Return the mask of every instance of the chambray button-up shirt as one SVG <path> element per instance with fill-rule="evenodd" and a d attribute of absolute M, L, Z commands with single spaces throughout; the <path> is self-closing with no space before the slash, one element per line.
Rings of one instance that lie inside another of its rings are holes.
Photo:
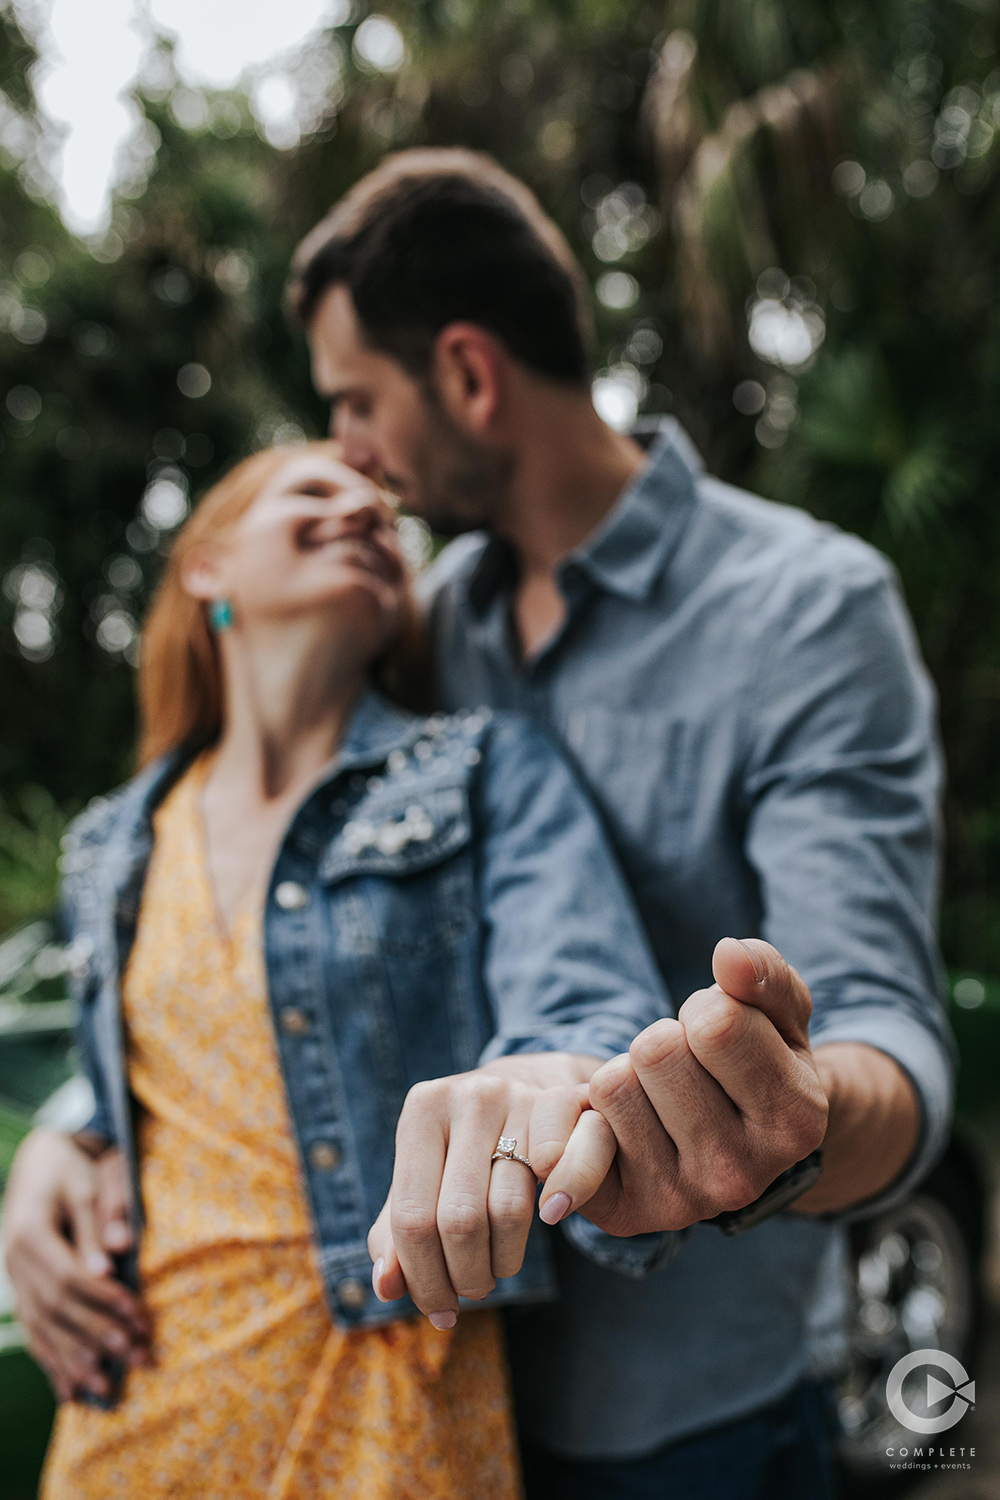
<path fill-rule="evenodd" d="M 528 662 L 518 660 L 509 619 L 515 564 L 505 543 L 476 533 L 451 544 L 428 577 L 438 670 L 446 707 L 481 703 L 533 713 L 562 739 L 586 779 L 613 839 L 674 1004 L 710 982 L 713 945 L 722 935 L 763 935 L 800 970 L 813 993 L 812 1042 L 865 1041 L 896 1059 L 915 1083 L 924 1114 L 920 1145 L 903 1178 L 870 1209 L 901 1197 L 927 1171 L 947 1136 L 952 1066 L 934 934 L 940 780 L 933 695 L 890 564 L 869 546 L 792 508 L 768 503 L 708 477 L 683 431 L 669 419 L 658 428 L 646 466 L 596 533 L 563 563 L 558 578 L 567 606 L 564 626 Z M 511 1328 L 522 1419 L 529 1437 L 556 1451 L 583 1457 L 636 1455 L 759 1409 L 815 1368 L 818 1340 L 835 1347 L 837 1330 L 819 1311 L 835 1307 L 844 1231 L 836 1225 L 786 1214 L 731 1240 L 711 1226 L 696 1226 L 671 1262 L 640 1280 L 597 1265 L 557 1239 L 563 1297 L 556 1306 L 526 1313 Z"/>

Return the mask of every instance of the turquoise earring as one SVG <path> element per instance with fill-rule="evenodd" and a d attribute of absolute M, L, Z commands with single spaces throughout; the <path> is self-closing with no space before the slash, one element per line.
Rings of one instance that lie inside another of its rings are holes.
<path fill-rule="evenodd" d="M 232 628 L 234 621 L 234 613 L 232 603 L 228 598 L 212 600 L 209 607 L 209 617 L 212 628 L 216 633 L 220 634 Z"/>

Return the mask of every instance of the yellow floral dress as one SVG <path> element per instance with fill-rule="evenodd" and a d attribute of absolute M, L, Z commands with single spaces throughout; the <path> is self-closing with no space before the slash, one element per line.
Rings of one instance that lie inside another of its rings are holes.
<path fill-rule="evenodd" d="M 259 905 L 245 909 L 227 937 L 219 930 L 205 858 L 199 799 L 208 763 L 203 759 L 173 788 L 155 817 L 155 846 L 123 990 L 131 1090 L 142 1107 L 137 1131 L 146 1219 L 139 1270 L 154 1329 L 154 1367 L 129 1373 L 121 1403 L 110 1413 L 76 1404 L 61 1407 L 42 1485 L 42 1500 L 229 1500 L 347 1500 L 518 1500 L 520 1487 L 501 1332 L 493 1312 L 463 1314 L 451 1334 L 438 1332 L 423 1318 L 349 1331 L 330 1322 L 267 1003 Z"/>

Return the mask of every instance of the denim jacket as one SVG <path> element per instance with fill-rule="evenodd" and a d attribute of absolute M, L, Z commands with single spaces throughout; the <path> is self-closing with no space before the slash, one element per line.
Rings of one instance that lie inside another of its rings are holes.
<path fill-rule="evenodd" d="M 391 1185 L 396 1121 L 408 1089 L 418 1081 L 460 1072 L 501 1055 L 557 1049 L 607 1058 L 626 1049 L 637 1031 L 668 1011 L 668 1002 L 640 923 L 596 815 L 569 768 L 542 732 L 516 717 L 477 712 L 421 719 L 403 713 L 369 691 L 354 713 L 344 747 L 289 822 L 270 876 L 262 925 L 269 995 L 292 1125 L 298 1146 L 330 1305 L 345 1325 L 374 1325 L 412 1312 L 412 1303 L 380 1304 L 372 1293 L 366 1237 Z M 153 840 L 152 813 L 193 758 L 191 748 L 163 757 L 112 796 L 95 802 L 70 826 L 62 862 L 62 892 L 80 1010 L 79 1046 L 97 1101 L 91 1128 L 121 1145 L 130 1166 L 136 1223 L 142 1216 L 121 1014 L 121 982 L 133 942 Z M 531 1302 L 555 1294 L 545 1234 L 536 1220 L 521 1272 L 499 1283 L 489 1302 Z M 599 1259 L 631 1269 L 644 1257 L 638 1243 L 615 1242 L 579 1222 L 577 1231 Z"/>

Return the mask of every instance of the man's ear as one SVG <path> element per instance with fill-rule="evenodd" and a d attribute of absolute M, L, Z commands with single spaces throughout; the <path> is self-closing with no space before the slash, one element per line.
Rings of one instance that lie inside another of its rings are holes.
<path fill-rule="evenodd" d="M 432 371 L 439 399 L 448 415 L 465 431 L 478 437 L 486 436 L 494 423 L 501 401 L 506 353 L 499 341 L 477 324 L 463 322 L 447 324 L 439 333 L 434 344 Z"/>
<path fill-rule="evenodd" d="M 180 579 L 185 592 L 197 599 L 206 601 L 222 597 L 226 592 L 222 576 L 219 554 L 206 547 L 195 546 L 186 556 L 180 568 Z"/>

